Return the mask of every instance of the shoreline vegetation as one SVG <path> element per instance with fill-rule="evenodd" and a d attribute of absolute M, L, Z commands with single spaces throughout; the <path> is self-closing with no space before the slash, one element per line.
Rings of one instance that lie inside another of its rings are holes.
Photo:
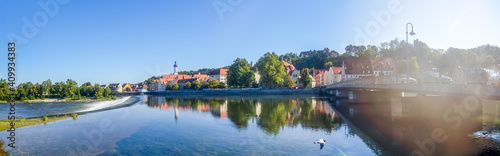
<path fill-rule="evenodd" d="M 87 102 L 104 101 L 110 101 L 118 99 L 120 99 L 120 97 L 114 97 L 116 98 L 100 99 L 80 99 L 76 100 L 71 98 L 63 98 L 65 99 L 57 98 L 52 98 L 38 99 L 30 100 L 18 101 L 14 101 L 17 103 L 37 103 L 54 102 Z M 0 103 L 9 103 L 6 101 L 0 101 Z"/>
<path fill-rule="evenodd" d="M 17 119 L 13 120 L 14 121 L 16 125 L 15 127 L 18 128 L 29 126 L 37 125 L 41 124 L 45 124 L 69 118 L 73 118 L 73 120 L 77 120 L 75 119 L 80 115 L 81 115 L 103 111 L 120 108 L 124 107 L 129 106 L 135 103 L 140 100 L 137 98 L 131 98 L 133 99 L 126 100 L 122 105 L 118 106 L 110 107 L 102 109 L 90 111 L 67 114 L 50 115 L 46 116 L 32 117 Z M 10 124 L 13 121 L 11 120 L 0 120 L 0 131 L 4 131 L 9 129 L 11 127 Z M 104 101 L 101 99 L 95 99 L 91 101 Z M 117 98 L 120 99 L 121 97 Z M 62 102 L 64 101 L 59 101 Z"/>
<path fill-rule="evenodd" d="M 174 94 L 178 94 L 195 95 L 199 94 L 206 95 L 278 95 L 299 94 L 313 94 L 315 90 L 311 89 L 223 89 L 219 90 L 181 90 L 175 91 L 153 92 L 146 93 L 149 95 L 155 95 Z"/>
<path fill-rule="evenodd" d="M 59 101 L 64 99 L 64 102 L 67 102 L 75 100 L 99 99 L 106 100 L 113 100 L 117 98 L 115 93 L 108 87 L 103 88 L 97 83 L 93 85 L 89 82 L 87 82 L 78 87 L 77 83 L 73 80 L 69 79 L 65 82 L 57 82 L 53 84 L 51 80 L 49 79 L 40 84 L 38 83 L 33 84 L 32 82 L 21 83 L 14 87 L 15 83 L 8 83 L 6 79 L 0 79 L 0 101 L 6 101 L 11 100 L 19 102 L 30 102 L 34 100 L 42 102 L 45 102 L 45 99 L 50 99 L 47 101 Z"/>
<path fill-rule="evenodd" d="M 16 119 L 14 121 L 16 125 L 15 127 L 18 128 L 29 126 L 37 125 L 41 124 L 45 124 L 69 118 L 73 118 L 75 120 L 79 115 L 75 113 L 68 115 L 62 115 L 48 116 L 50 117 L 45 116 L 32 118 L 28 118 Z M 10 124 L 12 120 L 0 120 L 0 131 L 4 131 L 9 129 L 11 127 Z"/>

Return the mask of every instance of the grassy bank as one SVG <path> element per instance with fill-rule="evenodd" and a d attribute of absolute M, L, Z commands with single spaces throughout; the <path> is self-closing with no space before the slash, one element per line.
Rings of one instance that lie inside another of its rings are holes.
<path fill-rule="evenodd" d="M 98 99 L 96 98 L 84 98 L 80 99 L 64 98 L 53 98 L 37 99 L 31 100 L 15 101 L 15 103 L 35 103 L 52 102 L 86 102 L 103 101 L 109 101 L 119 99 L 115 96 L 111 96 L 113 97 L 107 97 Z M 0 99 L 0 103 L 9 103 L 6 101 L 1 101 Z"/>
<path fill-rule="evenodd" d="M 76 119 L 78 115 L 76 114 L 72 114 L 70 115 L 64 115 L 58 116 L 44 117 L 25 119 L 16 119 L 15 122 L 15 128 L 18 128 L 28 126 L 36 125 L 41 124 L 45 124 L 47 123 L 65 119 L 70 118 Z M 0 120 L 0 131 L 8 130 L 10 128 L 10 124 L 11 120 Z"/>

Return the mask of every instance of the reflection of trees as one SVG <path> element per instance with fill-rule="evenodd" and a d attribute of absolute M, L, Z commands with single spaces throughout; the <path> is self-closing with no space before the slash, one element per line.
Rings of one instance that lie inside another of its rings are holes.
<path fill-rule="evenodd" d="M 275 135 L 279 132 L 279 128 L 284 126 L 286 122 L 288 112 L 285 111 L 285 106 L 283 102 L 282 101 L 268 100 L 263 100 L 262 103 L 262 108 L 260 118 L 258 121 L 258 125 L 260 125 L 268 134 L 272 134 Z"/>
<path fill-rule="evenodd" d="M 228 102 L 228 115 L 230 120 L 239 128 L 246 128 L 251 117 L 255 117 L 256 115 L 256 107 L 254 103 L 249 100 L 239 99 L 229 99 Z"/>
<path fill-rule="evenodd" d="M 303 101 L 300 105 L 301 111 L 302 109 L 300 116 L 302 120 L 309 120 L 310 118 L 311 113 L 313 110 L 312 104 L 307 100 L 303 100 Z"/>
<path fill-rule="evenodd" d="M 333 114 L 325 113 L 313 113 L 314 109 L 311 103 L 307 100 L 303 100 L 300 104 L 301 112 L 299 117 L 298 117 L 296 122 L 301 124 L 303 126 L 302 127 L 314 129 L 321 129 L 327 132 L 331 132 L 333 130 L 337 130 L 341 128 L 344 123 L 340 118 L 336 117 L 334 113 Z M 318 101 L 318 105 L 322 104 L 326 105 L 330 104 L 325 101 Z M 329 110 L 322 110 L 325 111 L 331 111 Z"/>
<path fill-rule="evenodd" d="M 316 130 L 322 130 L 328 132 L 339 129 L 343 125 L 343 121 L 337 117 L 326 101 L 313 101 L 304 98 L 296 99 L 276 97 L 277 98 L 252 98 L 248 97 L 242 98 L 228 98 L 212 97 L 208 98 L 198 97 L 167 97 L 149 96 L 146 104 L 150 107 L 158 107 L 162 109 L 173 109 L 173 107 L 179 107 L 184 110 L 189 109 L 201 111 L 209 111 L 215 117 L 227 117 L 235 124 L 238 129 L 245 129 L 248 125 L 249 120 L 253 118 L 257 120 L 257 125 L 269 135 L 275 135 L 279 133 L 280 128 L 285 126 L 294 127 L 301 125 L 301 127 Z"/>
<path fill-rule="evenodd" d="M 206 101 L 210 107 L 211 110 L 214 110 L 219 109 L 221 103 L 223 103 L 223 100 L 217 99 L 210 99 Z"/>

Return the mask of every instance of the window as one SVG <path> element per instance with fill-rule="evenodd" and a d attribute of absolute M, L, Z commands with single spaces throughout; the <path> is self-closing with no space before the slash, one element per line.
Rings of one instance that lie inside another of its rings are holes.
<path fill-rule="evenodd" d="M 363 71 L 363 75 L 365 72 L 366 71 Z"/>
<path fill-rule="evenodd" d="M 368 71 L 368 74 L 370 74 L 370 71 Z"/>

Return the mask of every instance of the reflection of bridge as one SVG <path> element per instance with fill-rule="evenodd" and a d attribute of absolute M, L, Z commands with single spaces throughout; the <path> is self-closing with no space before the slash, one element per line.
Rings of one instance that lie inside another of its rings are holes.
<path fill-rule="evenodd" d="M 496 86 L 492 86 L 487 84 L 465 84 L 443 83 L 426 83 L 408 84 L 400 83 L 384 82 L 374 81 L 370 79 L 360 79 L 356 80 L 337 83 L 327 86 L 323 86 L 320 90 L 321 92 L 339 97 L 348 97 L 351 92 L 349 91 L 360 90 L 383 90 L 388 91 L 409 92 L 416 93 L 419 95 L 433 94 L 464 95 L 476 95 L 488 98 L 500 98 L 500 87 Z"/>

